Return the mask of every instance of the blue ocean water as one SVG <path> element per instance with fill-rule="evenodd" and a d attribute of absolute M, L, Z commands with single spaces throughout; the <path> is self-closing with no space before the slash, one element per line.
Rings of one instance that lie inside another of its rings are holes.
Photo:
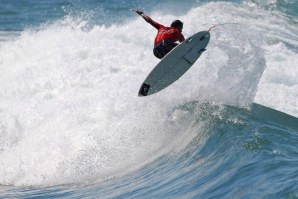
<path fill-rule="evenodd" d="M 0 6 L 0 198 L 294 198 L 298 198 L 298 44 L 298 2 L 294 0 L 209 1 L 205 0 L 121 1 L 69 0 L 37 1 L 1 0 Z M 141 9 L 155 20 L 166 25 L 178 18 L 184 22 L 183 34 L 187 37 L 198 31 L 217 25 L 211 32 L 211 39 L 207 49 L 193 67 L 175 83 L 163 91 L 151 96 L 141 98 L 137 96 L 140 85 L 158 61 L 152 54 L 153 41 L 156 31 L 141 18 L 130 10 L 136 8 Z"/>

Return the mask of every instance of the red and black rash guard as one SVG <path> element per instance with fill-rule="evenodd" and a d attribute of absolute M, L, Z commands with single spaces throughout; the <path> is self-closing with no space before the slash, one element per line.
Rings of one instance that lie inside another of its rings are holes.
<path fill-rule="evenodd" d="M 184 37 L 179 30 L 173 27 L 166 27 L 154 21 L 153 20 L 150 24 L 158 30 L 156 37 L 155 36 L 154 46 L 163 40 L 167 40 L 174 43 L 174 42 L 178 41 L 181 42 L 185 40 Z"/>

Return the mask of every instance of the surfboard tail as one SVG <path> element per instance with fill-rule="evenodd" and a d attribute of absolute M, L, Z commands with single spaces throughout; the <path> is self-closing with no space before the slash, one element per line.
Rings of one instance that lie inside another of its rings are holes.
<path fill-rule="evenodd" d="M 150 88 L 150 85 L 143 83 L 139 91 L 138 96 L 147 96 L 148 93 Z"/>

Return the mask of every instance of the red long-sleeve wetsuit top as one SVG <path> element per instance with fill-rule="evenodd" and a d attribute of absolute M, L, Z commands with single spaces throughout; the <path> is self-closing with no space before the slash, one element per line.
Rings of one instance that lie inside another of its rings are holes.
<path fill-rule="evenodd" d="M 163 40 L 167 40 L 174 43 L 174 42 L 178 41 L 181 42 L 185 40 L 184 37 L 179 30 L 173 27 L 166 27 L 152 20 L 153 21 L 149 22 L 153 27 L 155 27 L 158 31 L 154 41 L 154 46 L 161 42 Z"/>

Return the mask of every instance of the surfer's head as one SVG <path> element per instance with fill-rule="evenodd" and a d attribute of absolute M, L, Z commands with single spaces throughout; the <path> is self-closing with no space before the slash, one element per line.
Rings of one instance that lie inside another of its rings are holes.
<path fill-rule="evenodd" d="M 183 27 L 183 23 L 179 20 L 176 20 L 172 22 L 171 27 L 177 28 L 179 31 L 182 31 Z"/>

